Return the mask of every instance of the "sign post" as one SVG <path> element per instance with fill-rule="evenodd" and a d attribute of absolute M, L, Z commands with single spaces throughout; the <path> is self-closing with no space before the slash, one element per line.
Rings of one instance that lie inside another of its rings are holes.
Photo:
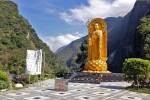
<path fill-rule="evenodd" d="M 26 65 L 26 74 L 30 75 L 29 76 L 29 85 L 30 83 L 31 75 L 41 75 L 42 61 L 42 50 L 41 49 L 36 51 L 34 50 L 27 50 Z M 35 77 L 34 80 L 35 82 Z M 37 77 L 38 79 L 38 76 Z"/>

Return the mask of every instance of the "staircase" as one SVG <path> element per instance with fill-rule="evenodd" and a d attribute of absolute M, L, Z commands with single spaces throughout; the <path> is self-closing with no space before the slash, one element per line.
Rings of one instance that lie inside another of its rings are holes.
<path fill-rule="evenodd" d="M 123 74 L 121 73 L 102 73 L 104 74 L 100 74 L 100 82 L 119 82 L 124 81 L 123 78 Z"/>
<path fill-rule="evenodd" d="M 77 72 L 75 76 L 68 81 L 70 82 L 83 83 L 87 83 L 100 84 L 100 82 L 119 82 L 124 81 L 123 78 L 123 74 L 121 73 L 91 73 Z"/>
<path fill-rule="evenodd" d="M 88 83 L 99 84 L 100 83 L 99 79 L 99 75 L 101 74 L 95 73 L 87 73 L 81 72 L 77 72 L 76 76 L 68 81 L 70 82 L 83 83 Z"/>

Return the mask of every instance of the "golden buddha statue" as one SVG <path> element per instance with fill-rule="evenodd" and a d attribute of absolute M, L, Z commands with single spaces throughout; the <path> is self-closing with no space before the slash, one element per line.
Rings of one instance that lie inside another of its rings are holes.
<path fill-rule="evenodd" d="M 106 64 L 107 56 L 107 35 L 106 26 L 107 28 L 106 24 L 103 19 L 99 18 L 95 18 L 97 19 L 93 19 L 92 21 L 88 22 L 87 27 L 88 25 L 88 57 L 87 61 L 88 60 L 85 66 L 85 68 L 84 72 L 90 72 L 101 73 L 105 72 L 104 73 L 108 72 L 107 69 L 107 62 Z"/>

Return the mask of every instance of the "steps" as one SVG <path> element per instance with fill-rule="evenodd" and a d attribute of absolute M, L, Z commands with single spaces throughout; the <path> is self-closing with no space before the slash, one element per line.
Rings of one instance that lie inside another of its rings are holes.
<path fill-rule="evenodd" d="M 99 75 L 101 74 L 93 73 L 87 73 L 81 72 L 77 72 L 77 75 L 73 78 L 70 80 L 68 81 L 70 82 L 83 83 L 88 83 L 99 84 L 100 83 L 99 79 Z"/>
<path fill-rule="evenodd" d="M 77 72 L 74 78 L 72 78 L 68 81 L 70 82 L 83 83 L 87 83 L 100 84 L 100 82 L 122 82 L 123 80 L 123 74 L 121 73 L 89 73 L 81 72 Z"/>
<path fill-rule="evenodd" d="M 123 78 L 123 74 L 121 73 L 102 73 L 104 74 L 100 74 L 100 82 L 120 82 L 124 81 Z"/>

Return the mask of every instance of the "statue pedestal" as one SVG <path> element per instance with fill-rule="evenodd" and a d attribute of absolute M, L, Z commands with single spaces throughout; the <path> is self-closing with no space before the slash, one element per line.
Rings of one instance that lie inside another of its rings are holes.
<path fill-rule="evenodd" d="M 100 84 L 100 82 L 119 82 L 123 81 L 123 74 L 121 73 L 96 73 L 82 72 L 78 72 L 74 78 L 70 80 L 69 81 L 69 82 L 82 83 L 87 83 Z"/>
<path fill-rule="evenodd" d="M 123 78 L 124 80 L 123 75 L 122 73 L 101 73 L 100 76 L 100 82 L 120 82 L 124 81 Z"/>
<path fill-rule="evenodd" d="M 68 81 L 71 82 L 84 83 L 88 83 L 99 84 L 100 82 L 99 77 L 99 73 L 95 73 L 83 72 L 77 72 L 76 76 L 72 79 Z"/>
<path fill-rule="evenodd" d="M 85 72 L 99 73 L 109 73 L 107 72 L 111 73 L 108 71 L 107 70 L 107 65 L 106 61 L 98 60 L 89 60 L 86 64 L 85 68 Z"/>

